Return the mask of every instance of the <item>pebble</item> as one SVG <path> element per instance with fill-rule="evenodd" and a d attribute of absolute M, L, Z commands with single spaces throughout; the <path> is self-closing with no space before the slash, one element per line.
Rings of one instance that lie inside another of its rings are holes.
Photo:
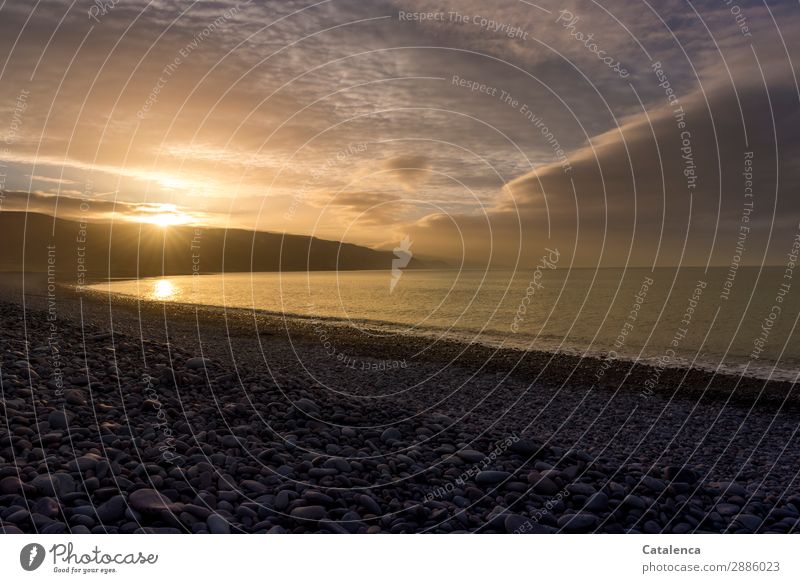
<path fill-rule="evenodd" d="M 314 521 L 318 521 L 324 519 L 327 515 L 324 507 L 320 506 L 303 506 L 293 509 L 290 513 L 292 517 L 299 519 Z"/>
<path fill-rule="evenodd" d="M 174 505 L 157 491 L 152 489 L 140 489 L 133 492 L 129 497 L 128 501 L 131 507 L 135 510 L 142 513 L 159 513 L 174 509 Z"/>
<path fill-rule="evenodd" d="M 396 428 L 391 427 L 384 430 L 381 435 L 381 441 L 388 444 L 400 440 L 402 436 L 401 432 Z"/>
<path fill-rule="evenodd" d="M 244 532 L 284 533 L 479 532 L 510 533 L 594 532 L 789 532 L 800 524 L 800 497 L 785 488 L 793 478 L 793 451 L 766 476 L 770 451 L 744 462 L 736 457 L 741 450 L 730 446 L 716 467 L 715 447 L 728 444 L 729 435 L 710 435 L 708 452 L 695 450 L 696 430 L 687 426 L 685 437 L 653 429 L 646 405 L 631 421 L 631 429 L 608 446 L 608 432 L 628 411 L 625 404 L 641 403 L 635 394 L 621 390 L 615 401 L 585 400 L 585 418 L 597 420 L 590 433 L 566 424 L 557 436 L 547 433 L 561 421 L 557 406 L 538 420 L 532 436 L 509 440 L 553 398 L 566 405 L 580 403 L 580 394 L 565 390 L 555 395 L 545 379 L 531 392 L 518 379 L 504 376 L 498 393 L 521 398 L 502 426 L 485 423 L 499 399 L 485 399 L 487 374 L 480 371 L 453 403 L 437 400 L 453 389 L 462 372 L 440 378 L 425 391 L 398 392 L 407 371 L 427 375 L 436 364 L 420 360 L 402 374 L 364 376 L 328 361 L 318 384 L 289 371 L 293 366 L 278 343 L 270 344 L 270 375 L 262 371 L 261 353 L 249 363 L 243 350 L 241 368 L 193 355 L 198 348 L 182 346 L 179 325 L 169 350 L 161 343 L 115 332 L 114 348 L 96 343 L 86 355 L 79 346 L 62 346 L 65 389 L 61 395 L 51 376 L 46 329 L 29 318 L 31 345 L 43 348 L 18 365 L 25 352 L 17 314 L 0 301 L 5 333 L 1 339 L 4 391 L 0 412 L 13 425 L 0 440 L 0 531 L 33 533 Z M 797 429 L 793 412 L 777 420 L 755 408 L 747 421 L 760 431 L 774 421 L 768 440 L 777 443 Z M 740 411 L 726 407 L 716 425 L 739 428 Z M 671 403 L 678 424 L 688 405 L 679 394 Z M 81 329 L 61 322 L 62 338 L 80 337 Z M 328 380 L 355 393 L 349 397 L 328 390 Z M 142 382 L 142 355 L 156 394 Z M 30 406 L 30 384 L 36 390 L 36 408 Z M 86 338 L 105 330 L 89 327 Z M 211 367 L 212 397 L 205 372 Z M 361 399 L 360 391 L 381 399 Z M 742 434 L 740 442 L 762 433 Z"/>
<path fill-rule="evenodd" d="M 212 362 L 210 359 L 202 357 L 194 357 L 188 359 L 185 364 L 188 369 L 193 370 L 201 370 L 211 366 Z"/>
<path fill-rule="evenodd" d="M 102 524 L 110 525 L 120 521 L 124 516 L 127 505 L 125 498 L 121 495 L 116 495 L 99 506 L 98 506 L 96 511 L 98 519 Z"/>
<path fill-rule="evenodd" d="M 60 410 L 55 410 L 48 414 L 48 423 L 52 429 L 59 429 L 63 430 L 68 428 L 72 415 Z"/>
<path fill-rule="evenodd" d="M 206 523 L 211 534 L 228 534 L 231 532 L 230 527 L 230 523 L 223 517 L 217 514 L 212 514 L 207 518 Z"/>
<path fill-rule="evenodd" d="M 504 471 L 486 470 L 478 473 L 475 478 L 475 482 L 479 485 L 496 484 L 504 481 L 510 478 L 512 474 Z"/>
<path fill-rule="evenodd" d="M 485 455 L 477 451 L 468 449 L 459 451 L 456 455 L 463 460 L 468 463 L 474 464 L 479 463 L 485 459 Z"/>

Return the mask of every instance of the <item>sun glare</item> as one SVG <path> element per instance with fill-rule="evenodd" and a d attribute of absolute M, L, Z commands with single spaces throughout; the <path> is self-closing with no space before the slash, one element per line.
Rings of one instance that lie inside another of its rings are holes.
<path fill-rule="evenodd" d="M 187 224 L 191 220 L 189 216 L 181 213 L 160 213 L 154 215 L 145 217 L 141 219 L 142 221 L 164 227 Z"/>
<path fill-rule="evenodd" d="M 173 298 L 176 294 L 175 287 L 171 281 L 164 279 L 162 279 L 155 282 L 152 293 L 154 298 L 158 300 L 168 300 Z"/>
<path fill-rule="evenodd" d="M 196 218 L 180 211 L 174 204 L 159 204 L 140 207 L 138 214 L 132 219 L 142 223 L 152 224 L 163 227 L 188 224 L 192 222 Z"/>

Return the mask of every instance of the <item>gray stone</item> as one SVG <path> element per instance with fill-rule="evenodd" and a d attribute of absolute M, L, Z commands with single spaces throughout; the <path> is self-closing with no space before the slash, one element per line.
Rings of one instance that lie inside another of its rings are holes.
<path fill-rule="evenodd" d="M 585 509 L 591 512 L 600 512 L 604 511 L 608 509 L 608 504 L 609 500 L 607 495 L 602 492 L 597 492 L 590 497 L 586 502 Z"/>
<path fill-rule="evenodd" d="M 401 432 L 396 428 L 391 427 L 384 430 L 381 435 L 381 440 L 385 443 L 389 443 L 400 440 L 402 436 Z"/>
<path fill-rule="evenodd" d="M 360 503 L 368 512 L 377 516 L 381 516 L 383 514 L 381 506 L 370 496 L 363 493 L 358 499 Z"/>
<path fill-rule="evenodd" d="M 544 477 L 538 477 L 533 484 L 533 489 L 535 493 L 546 496 L 555 496 L 560 491 L 558 486 L 550 478 Z"/>
<path fill-rule="evenodd" d="M 212 364 L 212 362 L 210 359 L 202 357 L 195 357 L 189 358 L 186 362 L 186 367 L 192 370 L 204 369 Z"/>
<path fill-rule="evenodd" d="M 736 517 L 734 521 L 734 525 L 747 530 L 751 532 L 756 532 L 761 526 L 763 522 L 762 519 L 754 515 L 748 514 L 741 514 Z"/>
<path fill-rule="evenodd" d="M 128 501 L 131 507 L 135 510 L 142 513 L 148 513 L 152 514 L 175 510 L 175 505 L 167 498 L 159 494 L 156 490 L 150 489 L 141 489 L 133 492 L 129 497 Z"/>
<path fill-rule="evenodd" d="M 65 392 L 65 399 L 68 404 L 76 406 L 83 406 L 87 405 L 87 401 L 82 392 L 78 390 L 73 389 Z"/>
<path fill-rule="evenodd" d="M 23 485 L 19 478 L 15 476 L 9 476 L 0 480 L 0 493 L 5 494 L 18 494 L 22 492 Z"/>
<path fill-rule="evenodd" d="M 211 534 L 230 534 L 230 523 L 224 518 L 217 514 L 212 514 L 207 518 L 206 523 Z"/>
<path fill-rule="evenodd" d="M 36 487 L 39 492 L 46 496 L 50 496 L 61 497 L 67 494 L 75 492 L 76 488 L 76 484 L 75 480 L 70 474 L 62 472 L 58 472 L 50 475 L 44 474 L 38 476 L 32 480 L 31 484 Z"/>
<path fill-rule="evenodd" d="M 49 424 L 51 428 L 56 429 L 67 429 L 71 420 L 73 416 L 72 415 L 61 410 L 55 410 L 50 412 L 47 419 Z"/>
<path fill-rule="evenodd" d="M 124 518 L 125 510 L 127 507 L 126 501 L 122 495 L 116 495 L 104 503 L 97 507 L 97 516 L 99 521 L 104 524 L 109 524 L 114 523 Z"/>
<path fill-rule="evenodd" d="M 598 518 L 592 514 L 584 512 L 579 512 L 579 513 L 568 515 L 562 515 L 558 520 L 558 527 L 568 532 L 589 532 L 596 528 L 598 522 Z"/>
<path fill-rule="evenodd" d="M 474 464 L 483 461 L 486 456 L 480 452 L 473 450 L 466 449 L 459 451 L 456 455 L 465 462 Z"/>
<path fill-rule="evenodd" d="M 314 505 L 316 506 L 303 506 L 293 509 L 290 514 L 294 518 L 312 521 L 319 521 L 325 518 L 327 514 L 324 507 Z"/>
<path fill-rule="evenodd" d="M 476 484 L 487 485 L 499 483 L 511 477 L 510 472 L 491 470 L 486 470 L 478 473 L 475 479 Z"/>

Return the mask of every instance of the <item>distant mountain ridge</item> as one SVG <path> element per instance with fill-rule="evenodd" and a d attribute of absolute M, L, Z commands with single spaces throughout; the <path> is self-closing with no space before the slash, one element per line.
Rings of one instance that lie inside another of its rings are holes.
<path fill-rule="evenodd" d="M 319 239 L 315 237 L 246 230 L 181 226 L 160 227 L 156 225 L 121 222 L 81 222 L 54 218 L 46 214 L 0 211 L 0 271 L 54 272 L 60 274 L 75 274 L 76 281 L 82 273 L 87 278 L 121 278 L 202 273 L 239 272 L 391 269 L 394 256 L 391 251 L 380 251 L 357 245 Z M 445 266 L 442 262 L 411 258 L 408 269 Z"/>

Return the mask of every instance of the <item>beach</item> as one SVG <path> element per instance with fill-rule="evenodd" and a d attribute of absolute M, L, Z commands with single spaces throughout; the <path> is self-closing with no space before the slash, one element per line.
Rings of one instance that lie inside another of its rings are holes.
<path fill-rule="evenodd" d="M 58 287 L 50 298 L 44 280 L 32 278 L 23 299 L 18 286 L 5 285 L 0 306 L 4 429 L 0 446 L 0 530 L 11 533 L 228 533 L 328 533 L 794 532 L 800 518 L 798 425 L 800 410 L 792 384 L 678 368 L 661 369 L 620 360 L 508 349 L 424 338 L 367 335 L 337 321 L 148 301 Z"/>

